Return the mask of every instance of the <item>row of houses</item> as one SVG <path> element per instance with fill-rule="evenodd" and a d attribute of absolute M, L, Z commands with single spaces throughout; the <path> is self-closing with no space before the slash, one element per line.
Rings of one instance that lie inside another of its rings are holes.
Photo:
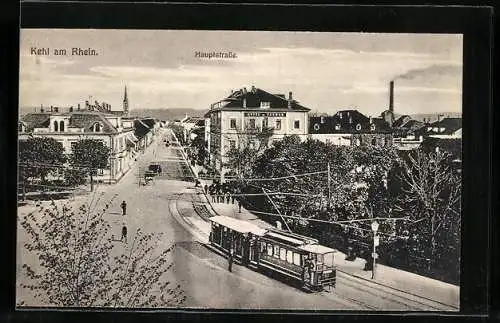
<path fill-rule="evenodd" d="M 154 135 L 159 131 L 160 123 L 155 118 L 138 118 L 129 116 L 127 92 L 125 87 L 123 110 L 113 111 L 109 104 L 96 102 L 92 105 L 86 100 L 83 108 L 78 104 L 76 109 L 72 107 L 58 107 L 50 106 L 50 108 L 41 106 L 38 111 L 21 116 L 18 125 L 18 140 L 25 140 L 30 137 L 53 138 L 62 144 L 65 154 L 71 154 L 73 146 L 81 139 L 92 139 L 100 141 L 110 149 L 109 168 L 98 170 L 97 180 L 109 183 L 116 183 L 130 168 L 136 160 L 138 154 L 142 152 L 152 143 Z"/>
<path fill-rule="evenodd" d="M 204 122 L 201 118 L 187 117 L 177 122 L 184 126 L 186 140 L 192 130 L 201 127 L 205 128 L 205 142 L 208 153 L 208 164 L 215 169 L 221 169 L 226 160 L 226 155 L 232 147 L 240 147 L 245 140 L 258 146 L 258 140 L 254 140 L 255 134 L 268 129 L 273 130 L 268 144 L 281 139 L 287 135 L 296 135 L 304 140 L 310 138 L 337 145 L 360 145 L 395 146 L 401 150 L 407 150 L 414 149 L 420 146 L 426 137 L 432 137 L 442 139 L 461 139 L 461 118 L 444 118 L 434 122 L 413 120 L 409 115 L 397 116 L 394 111 L 394 82 L 390 82 L 389 89 L 389 100 L 388 109 L 384 111 L 378 116 L 367 116 L 355 109 L 337 111 L 334 115 L 310 115 L 311 109 L 302 105 L 293 97 L 293 93 L 289 92 L 287 97 L 283 94 L 275 94 L 253 86 L 248 89 L 244 88 L 231 92 L 229 96 L 211 105 L 209 110 L 204 116 Z"/>

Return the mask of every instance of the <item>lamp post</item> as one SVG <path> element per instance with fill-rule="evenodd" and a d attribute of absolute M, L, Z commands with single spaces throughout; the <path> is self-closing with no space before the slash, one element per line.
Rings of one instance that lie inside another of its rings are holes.
<path fill-rule="evenodd" d="M 375 268 L 377 255 L 376 252 L 376 246 L 380 245 L 379 244 L 379 236 L 377 235 L 378 227 L 379 229 L 379 224 L 376 220 L 374 221 L 373 221 L 371 225 L 371 230 L 372 228 L 374 238 L 373 241 L 373 251 L 372 255 L 373 259 L 372 272 L 372 279 L 374 279 L 375 275 Z"/>

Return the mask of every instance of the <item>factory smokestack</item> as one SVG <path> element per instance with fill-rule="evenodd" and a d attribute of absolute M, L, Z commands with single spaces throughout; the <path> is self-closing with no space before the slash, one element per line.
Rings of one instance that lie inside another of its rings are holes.
<path fill-rule="evenodd" d="M 390 110 L 393 114 L 394 112 L 394 80 L 392 80 L 390 81 L 389 90 L 389 112 Z"/>

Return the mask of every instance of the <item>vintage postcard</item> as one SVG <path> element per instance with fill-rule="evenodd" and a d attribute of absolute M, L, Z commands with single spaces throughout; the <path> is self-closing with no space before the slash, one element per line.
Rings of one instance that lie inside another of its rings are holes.
<path fill-rule="evenodd" d="M 38 307 L 69 308 L 232 309 L 398 311 L 459 311 L 462 169 L 462 94 L 463 40 L 461 34 L 401 34 L 256 31 L 42 29 L 20 29 L 20 103 L 18 127 L 19 152 L 16 303 L 18 309 Z"/>

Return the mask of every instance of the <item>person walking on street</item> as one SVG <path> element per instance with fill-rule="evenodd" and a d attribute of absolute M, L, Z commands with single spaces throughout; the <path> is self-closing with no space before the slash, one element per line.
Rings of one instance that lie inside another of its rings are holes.
<path fill-rule="evenodd" d="M 231 204 L 234 204 L 235 202 L 235 198 L 234 194 L 231 194 Z"/>
<path fill-rule="evenodd" d="M 124 225 L 122 228 L 122 230 L 121 241 L 126 243 L 127 241 L 127 227 Z"/>
<path fill-rule="evenodd" d="M 208 187 L 206 183 L 204 186 L 204 191 L 206 195 L 208 192 Z"/>
<path fill-rule="evenodd" d="M 227 191 L 226 193 L 226 204 L 229 204 L 230 202 L 230 195 Z"/>
<path fill-rule="evenodd" d="M 242 205 L 240 200 L 238 201 L 239 213 L 241 213 L 241 211 Z"/>
<path fill-rule="evenodd" d="M 228 269 L 231 273 L 232 272 L 232 268 L 234 253 L 234 249 L 231 247 L 229 251 L 228 262 Z"/>
<path fill-rule="evenodd" d="M 126 211 L 127 203 L 124 201 L 122 201 L 121 205 L 122 211 L 122 215 L 126 215 Z"/>

